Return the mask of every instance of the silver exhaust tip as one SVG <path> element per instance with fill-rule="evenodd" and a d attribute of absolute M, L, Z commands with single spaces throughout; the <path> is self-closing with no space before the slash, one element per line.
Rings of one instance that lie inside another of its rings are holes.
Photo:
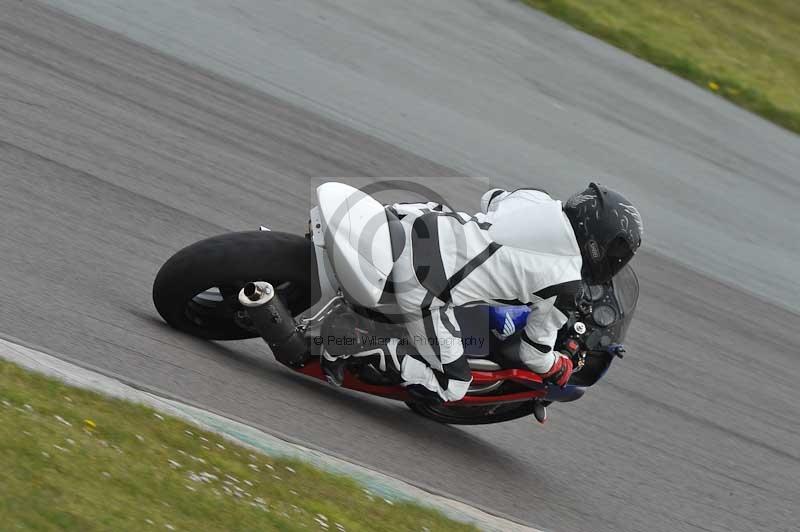
<path fill-rule="evenodd" d="M 239 294 L 239 300 L 242 305 L 249 307 L 265 303 L 271 299 L 274 292 L 273 286 L 266 282 L 260 281 L 255 282 L 248 282 L 241 290 Z"/>

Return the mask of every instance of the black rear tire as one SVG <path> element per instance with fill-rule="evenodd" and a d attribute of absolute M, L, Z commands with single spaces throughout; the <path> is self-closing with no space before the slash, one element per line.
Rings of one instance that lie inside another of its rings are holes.
<path fill-rule="evenodd" d="M 216 340 L 238 340 L 259 336 L 253 330 L 245 328 L 233 317 L 240 308 L 234 296 L 247 281 L 268 281 L 277 287 L 283 284 L 289 288 L 280 294 L 294 316 L 311 306 L 312 291 L 316 285 L 316 270 L 312 243 L 306 238 L 285 233 L 266 231 L 251 231 L 225 234 L 199 241 L 177 252 L 159 270 L 153 285 L 153 298 L 156 309 L 168 324 L 177 329 L 197 337 Z M 215 286 L 227 296 L 216 308 L 199 306 L 194 297 Z"/>
<path fill-rule="evenodd" d="M 408 407 L 417 414 L 443 424 L 466 425 L 494 424 L 513 420 L 533 414 L 533 401 L 525 402 L 486 406 L 474 406 L 434 405 L 416 402 L 406 402 Z"/>

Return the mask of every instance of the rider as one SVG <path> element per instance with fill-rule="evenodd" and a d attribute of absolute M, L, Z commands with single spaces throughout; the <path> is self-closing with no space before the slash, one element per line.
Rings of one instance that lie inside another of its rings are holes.
<path fill-rule="evenodd" d="M 454 307 L 475 304 L 527 305 L 532 308 L 521 336 L 519 355 L 520 362 L 547 381 L 564 387 L 574 369 L 570 357 L 553 350 L 558 330 L 567 322 L 566 308 L 573 300 L 583 278 L 596 285 L 607 281 L 629 261 L 641 244 L 642 224 L 638 210 L 619 193 L 592 182 L 585 190 L 574 195 L 564 204 L 538 189 L 490 190 L 481 198 L 481 212 L 473 216 L 455 212 L 435 203 L 395 204 L 391 208 L 403 225 L 406 243 L 391 272 L 396 302 L 403 313 L 407 335 L 405 341 L 396 338 L 383 343 L 378 350 L 361 346 L 357 334 L 350 348 L 337 349 L 333 346 L 323 348 L 322 367 L 330 383 L 341 385 L 345 368 L 353 358 L 374 358 L 374 366 L 397 377 L 415 396 L 436 401 L 456 401 L 466 395 L 472 377 L 464 351 Z M 352 322 L 329 323 L 329 328 L 340 334 L 353 334 Z"/>

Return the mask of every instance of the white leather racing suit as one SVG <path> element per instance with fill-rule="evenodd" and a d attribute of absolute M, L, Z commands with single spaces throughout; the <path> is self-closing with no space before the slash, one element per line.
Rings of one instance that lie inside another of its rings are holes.
<path fill-rule="evenodd" d="M 582 259 L 570 222 L 562 211 L 561 202 L 538 190 L 524 189 L 511 192 L 495 189 L 486 193 L 481 200 L 482 211 L 474 216 L 452 212 L 436 203 L 398 204 L 392 205 L 405 229 L 406 243 L 393 268 L 392 279 L 398 305 L 405 314 L 409 341 L 421 357 L 405 356 L 402 361 L 401 376 L 406 383 L 423 385 L 446 401 L 458 400 L 464 396 L 472 379 L 463 349 L 459 327 L 453 311 L 453 307 L 475 304 L 502 304 L 529 305 L 532 309 L 521 337 L 519 358 L 534 372 L 546 373 L 555 363 L 553 348 L 558 331 L 568 319 L 558 308 L 566 298 L 571 298 L 580 284 Z"/>

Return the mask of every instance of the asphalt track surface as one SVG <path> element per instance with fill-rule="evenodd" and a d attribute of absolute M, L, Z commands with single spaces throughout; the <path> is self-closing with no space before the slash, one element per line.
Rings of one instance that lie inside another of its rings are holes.
<path fill-rule="evenodd" d="M 795 265 L 800 262 L 800 246 L 792 245 L 800 226 L 799 137 L 759 119 L 716 96 L 511 0 L 294 0 L 290 2 L 271 0 L 46 0 L 50 4 L 191 64 L 197 65 L 472 176 L 484 176 L 500 187 L 539 186 L 562 198 L 585 186 L 589 176 L 625 191 L 645 213 L 646 246 L 692 267 L 800 312 L 800 292 Z"/>
<path fill-rule="evenodd" d="M 463 173 L 293 104 L 39 4 L 1 0 L 0 13 L 0 331 L 330 451 L 360 463 L 450 493 L 478 505 L 551 530 L 793 530 L 796 526 L 800 450 L 798 315 L 678 263 L 648 248 L 635 260 L 643 288 L 637 318 L 629 337 L 630 356 L 614 366 L 603 383 L 577 403 L 555 407 L 546 429 L 526 420 L 489 427 L 469 428 L 445 427 L 416 417 L 402 405 L 343 392 L 297 377 L 273 363 L 260 342 L 207 343 L 172 332 L 157 318 L 150 299 L 151 281 L 161 263 L 178 248 L 209 235 L 266 224 L 280 230 L 303 231 L 311 179 L 322 176 L 453 176 Z M 476 205 L 476 182 L 443 180 L 458 207 Z M 783 183 L 788 195 L 797 194 L 797 181 Z"/>

